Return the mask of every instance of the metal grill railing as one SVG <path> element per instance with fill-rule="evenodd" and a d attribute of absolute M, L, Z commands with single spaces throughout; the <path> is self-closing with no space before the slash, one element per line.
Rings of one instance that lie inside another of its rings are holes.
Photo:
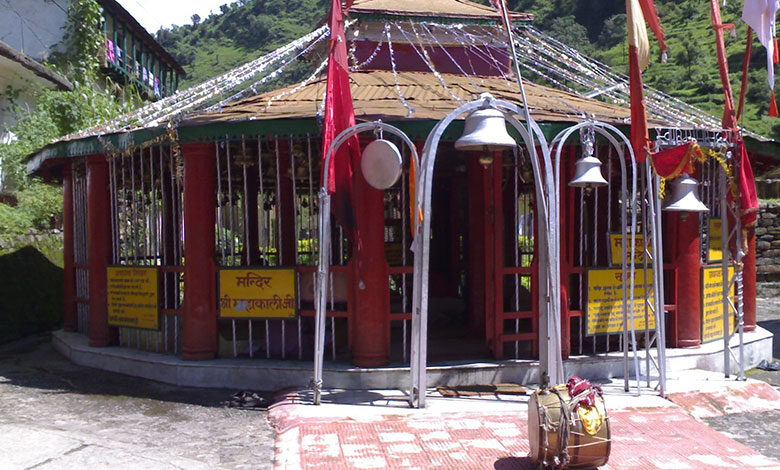
<path fill-rule="evenodd" d="M 293 138 L 288 136 L 275 136 L 266 140 L 223 140 L 215 144 L 217 183 L 216 235 L 218 266 L 223 267 L 295 267 L 298 294 L 297 307 L 300 315 L 295 319 L 220 319 L 220 342 L 224 355 L 304 360 L 312 358 L 315 274 L 319 250 L 317 237 L 319 210 L 316 190 L 319 186 L 321 141 L 318 137 Z M 347 297 L 347 265 L 350 246 L 340 228 L 334 228 L 333 261 L 329 296 L 328 335 L 330 356 L 333 360 L 346 351 L 348 324 Z"/>
<path fill-rule="evenodd" d="M 123 327 L 119 328 L 120 345 L 151 351 L 178 354 L 181 346 L 181 323 L 180 319 L 183 296 L 183 161 L 170 146 L 154 145 L 126 154 L 108 157 L 110 178 L 112 247 L 114 265 L 156 267 L 161 277 L 160 308 L 161 322 L 159 331 Z"/>
<path fill-rule="evenodd" d="M 391 344 L 399 344 L 396 338 L 400 335 L 401 357 L 402 362 L 406 363 L 409 357 L 410 347 L 412 297 L 413 257 L 410 250 L 411 238 L 410 222 L 409 167 L 411 159 L 409 150 L 403 142 L 396 140 L 395 142 L 402 153 L 404 169 L 398 182 L 384 192 L 385 222 L 384 233 L 385 253 L 389 268 L 391 339 Z M 389 135 L 384 138 L 394 139 Z"/>
<path fill-rule="evenodd" d="M 74 245 L 73 249 L 76 292 L 77 326 L 77 332 L 84 334 L 88 334 L 89 315 L 88 262 L 87 237 L 87 188 L 85 159 L 73 162 L 72 169 L 73 193 L 73 209 Z"/>
<path fill-rule="evenodd" d="M 504 355 L 518 359 L 522 357 L 535 357 L 538 353 L 538 313 L 534 305 L 532 292 L 534 287 L 536 268 L 531 266 L 534 260 L 535 238 L 535 203 L 533 174 L 530 161 L 521 147 L 512 152 L 504 152 L 502 159 L 502 186 L 505 200 L 510 200 L 510 207 L 503 210 L 505 231 L 510 237 L 505 241 L 502 274 L 503 303 L 502 307 L 501 330 Z"/>

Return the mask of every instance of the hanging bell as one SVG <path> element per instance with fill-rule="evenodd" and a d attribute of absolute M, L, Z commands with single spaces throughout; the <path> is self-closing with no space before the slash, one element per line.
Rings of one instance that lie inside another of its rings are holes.
<path fill-rule="evenodd" d="M 582 157 L 575 162 L 575 176 L 569 183 L 570 186 L 583 188 L 603 186 L 608 184 L 601 172 L 602 163 L 599 159 L 591 155 L 587 155 Z"/>
<path fill-rule="evenodd" d="M 707 212 L 709 209 L 703 204 L 699 198 L 698 186 L 698 182 L 685 173 L 683 175 L 672 182 L 672 192 L 668 202 L 662 209 L 666 211 L 685 212 Z"/>
<path fill-rule="evenodd" d="M 503 113 L 497 109 L 489 108 L 484 109 L 479 109 L 469 114 L 465 119 L 464 132 L 462 136 L 454 143 L 457 150 L 471 151 L 498 151 L 515 148 L 517 145 L 516 141 L 508 134 Z"/>

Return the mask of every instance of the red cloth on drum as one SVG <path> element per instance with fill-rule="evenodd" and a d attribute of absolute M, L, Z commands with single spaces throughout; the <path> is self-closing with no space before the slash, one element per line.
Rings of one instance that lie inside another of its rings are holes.
<path fill-rule="evenodd" d="M 581 378 L 577 376 L 572 376 L 567 382 L 567 388 L 571 399 L 583 393 L 590 392 L 576 403 L 575 402 L 574 411 L 578 408 L 581 403 L 589 407 L 593 407 L 596 402 L 596 393 L 601 393 L 601 388 L 597 385 L 593 384 L 587 380 Z"/>

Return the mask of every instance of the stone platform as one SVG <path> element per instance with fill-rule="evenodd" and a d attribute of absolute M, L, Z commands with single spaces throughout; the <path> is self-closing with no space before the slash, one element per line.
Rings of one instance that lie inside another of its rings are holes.
<path fill-rule="evenodd" d="M 253 359 L 220 359 L 205 361 L 185 361 L 175 356 L 118 347 L 95 348 L 88 346 L 87 338 L 82 334 L 59 331 L 53 334 L 53 343 L 56 350 L 76 364 L 181 386 L 221 388 L 266 391 L 307 387 L 312 375 L 312 363 L 308 361 Z M 512 382 L 522 384 L 538 383 L 538 361 L 526 360 L 435 363 L 428 366 L 428 386 L 484 384 Z M 407 389 L 410 380 L 409 368 L 401 365 L 376 368 L 358 368 L 346 363 L 334 363 L 326 360 L 324 374 L 325 387 L 351 390 L 370 389 Z M 667 349 L 668 373 L 694 369 L 723 371 L 723 342 L 715 341 L 694 349 Z M 564 362 L 566 376 L 576 375 L 594 380 L 623 377 L 623 355 L 619 352 L 589 356 L 572 356 Z M 753 332 L 744 334 L 746 369 L 752 368 L 764 359 L 772 360 L 772 334 L 759 327 Z M 645 363 L 643 350 L 640 354 L 640 368 L 644 371 Z M 633 374 L 633 359 L 629 367 Z"/>

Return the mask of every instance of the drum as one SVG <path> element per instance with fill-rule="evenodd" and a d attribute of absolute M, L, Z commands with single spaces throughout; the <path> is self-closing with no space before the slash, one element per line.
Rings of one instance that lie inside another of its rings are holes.
<path fill-rule="evenodd" d="M 563 468 L 593 468 L 606 464 L 610 453 L 610 434 L 609 421 L 601 394 L 596 394 L 596 403 L 589 413 L 585 407 L 581 412 L 571 410 L 570 398 L 566 385 L 560 385 L 534 392 L 530 397 L 528 412 L 530 455 L 538 464 Z M 567 444 L 562 450 L 559 440 L 562 424 L 568 422 L 568 435 Z M 568 465 L 564 467 L 562 455 L 565 450 L 568 454 Z M 562 413 L 566 413 L 565 419 L 561 421 Z"/>

